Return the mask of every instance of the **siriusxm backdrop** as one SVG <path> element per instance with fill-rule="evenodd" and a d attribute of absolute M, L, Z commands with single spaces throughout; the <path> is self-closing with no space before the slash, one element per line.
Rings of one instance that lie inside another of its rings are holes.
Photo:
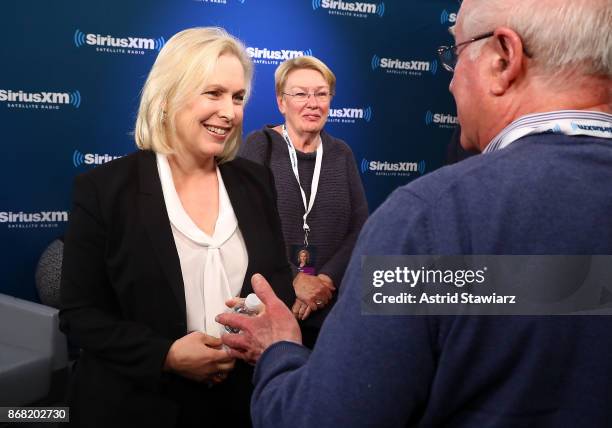
<path fill-rule="evenodd" d="M 281 60 L 308 53 L 321 58 L 336 73 L 338 84 L 326 130 L 351 146 L 364 183 L 371 212 L 397 187 L 444 164 L 445 150 L 456 122 L 455 107 L 447 88 L 451 77 L 435 59 L 435 47 L 452 42 L 447 28 L 455 22 L 458 0 L 386 0 L 378 3 L 322 0 L 132 0 L 81 1 L 3 0 L 0 5 L 3 21 L 1 28 L 0 109 L 3 166 L 0 170 L 2 193 L 0 205 L 0 292 L 37 301 L 34 272 L 39 256 L 49 243 L 64 232 L 69 215 L 73 176 L 136 149 L 131 136 L 141 88 L 158 51 L 175 32 L 193 26 L 221 26 L 244 41 L 256 65 L 254 91 L 245 113 L 245 132 L 282 121 L 274 99 L 273 72 Z"/>

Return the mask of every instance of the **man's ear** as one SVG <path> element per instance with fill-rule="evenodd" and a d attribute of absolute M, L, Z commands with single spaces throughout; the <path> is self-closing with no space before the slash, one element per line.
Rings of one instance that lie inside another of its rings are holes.
<path fill-rule="evenodd" d="M 491 89 L 492 94 L 499 96 L 504 94 L 523 71 L 523 61 L 525 57 L 522 40 L 516 32 L 506 27 L 500 27 L 495 30 L 492 48 L 494 51 L 494 58 L 491 67 L 493 82 Z"/>

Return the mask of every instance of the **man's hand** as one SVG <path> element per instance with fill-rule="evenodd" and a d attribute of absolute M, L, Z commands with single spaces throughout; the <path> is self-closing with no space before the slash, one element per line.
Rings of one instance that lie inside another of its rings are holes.
<path fill-rule="evenodd" d="M 264 309 L 257 316 L 249 316 L 233 313 L 225 313 L 218 315 L 216 319 L 219 323 L 242 330 L 239 334 L 224 334 L 221 339 L 224 344 L 230 348 L 229 355 L 233 357 L 240 358 L 251 364 L 255 364 L 263 352 L 272 344 L 281 341 L 289 341 L 301 344 L 302 339 L 300 329 L 292 313 L 276 295 L 264 277 L 259 274 L 254 274 L 251 281 L 253 289 L 264 305 Z"/>

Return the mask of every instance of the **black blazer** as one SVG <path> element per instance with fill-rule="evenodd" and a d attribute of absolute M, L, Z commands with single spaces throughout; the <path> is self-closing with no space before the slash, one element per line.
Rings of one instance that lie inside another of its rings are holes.
<path fill-rule="evenodd" d="M 78 426 L 175 426 L 182 396 L 192 396 L 191 390 L 217 394 L 233 382 L 250 390 L 249 370 L 237 366 L 224 386 L 211 388 L 162 371 L 166 354 L 173 342 L 186 334 L 186 308 L 180 263 L 164 201 L 154 152 L 139 151 L 84 173 L 75 179 L 72 210 L 65 240 L 61 288 L 62 308 L 60 314 L 61 327 L 73 344 L 83 349 L 71 385 L 71 421 Z M 240 296 L 253 292 L 249 278 L 255 273 L 261 273 L 269 280 L 278 296 L 289 306 L 295 301 L 290 268 L 286 258 L 272 175 L 266 168 L 244 159 L 236 159 L 219 167 L 247 248 L 248 266 Z M 245 374 L 240 380 L 234 372 Z"/>

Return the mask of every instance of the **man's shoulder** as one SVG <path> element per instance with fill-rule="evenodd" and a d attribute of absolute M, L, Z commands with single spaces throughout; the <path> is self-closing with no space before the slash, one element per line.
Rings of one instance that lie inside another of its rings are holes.
<path fill-rule="evenodd" d="M 399 188 L 397 197 L 407 197 L 411 195 L 427 204 L 433 203 L 438 199 L 444 196 L 447 192 L 451 191 L 465 180 L 472 179 L 477 176 L 484 175 L 489 168 L 488 159 L 483 155 L 477 155 L 452 165 L 442 167 L 423 176 L 418 178 L 407 184 Z"/>
<path fill-rule="evenodd" d="M 483 189 L 523 179 L 525 173 L 537 167 L 541 168 L 543 159 L 559 151 L 558 144 L 564 137 L 529 136 L 504 149 L 473 156 L 452 165 L 442 167 L 415 180 L 401 188 L 403 192 L 410 192 L 417 195 L 425 201 L 432 202 L 447 197 L 449 193 L 455 193 L 460 191 L 462 195 L 483 193 Z"/>
<path fill-rule="evenodd" d="M 506 207 L 527 202 L 541 201 L 550 195 L 550 189 L 563 188 L 565 192 L 580 193 L 580 187 L 574 182 L 566 182 L 568 176 L 581 177 L 585 180 L 591 180 L 596 168 L 601 173 L 604 168 L 593 164 L 592 159 L 612 159 L 612 147 L 602 144 L 600 138 L 536 135 L 524 138 L 501 150 L 477 155 L 452 165 L 442 167 L 397 189 L 380 208 L 381 223 L 391 216 L 422 217 L 424 222 L 446 222 L 449 217 L 484 218 L 490 215 L 490 209 L 493 205 L 500 209 L 504 203 Z"/>
<path fill-rule="evenodd" d="M 407 184 L 396 189 L 379 208 L 373 217 L 380 220 L 382 225 L 390 218 L 410 218 L 416 221 L 429 223 L 438 215 L 440 210 L 445 212 L 459 205 L 481 200 L 489 192 L 482 189 L 493 186 L 505 179 L 505 171 L 512 166 L 501 166 L 509 161 L 509 165 L 516 161 L 508 158 L 508 153 L 502 156 L 493 153 L 477 155 L 452 165 L 442 167 L 414 180 Z M 448 215 L 454 214 L 448 211 Z M 437 213 L 435 217 L 431 215 Z"/>

